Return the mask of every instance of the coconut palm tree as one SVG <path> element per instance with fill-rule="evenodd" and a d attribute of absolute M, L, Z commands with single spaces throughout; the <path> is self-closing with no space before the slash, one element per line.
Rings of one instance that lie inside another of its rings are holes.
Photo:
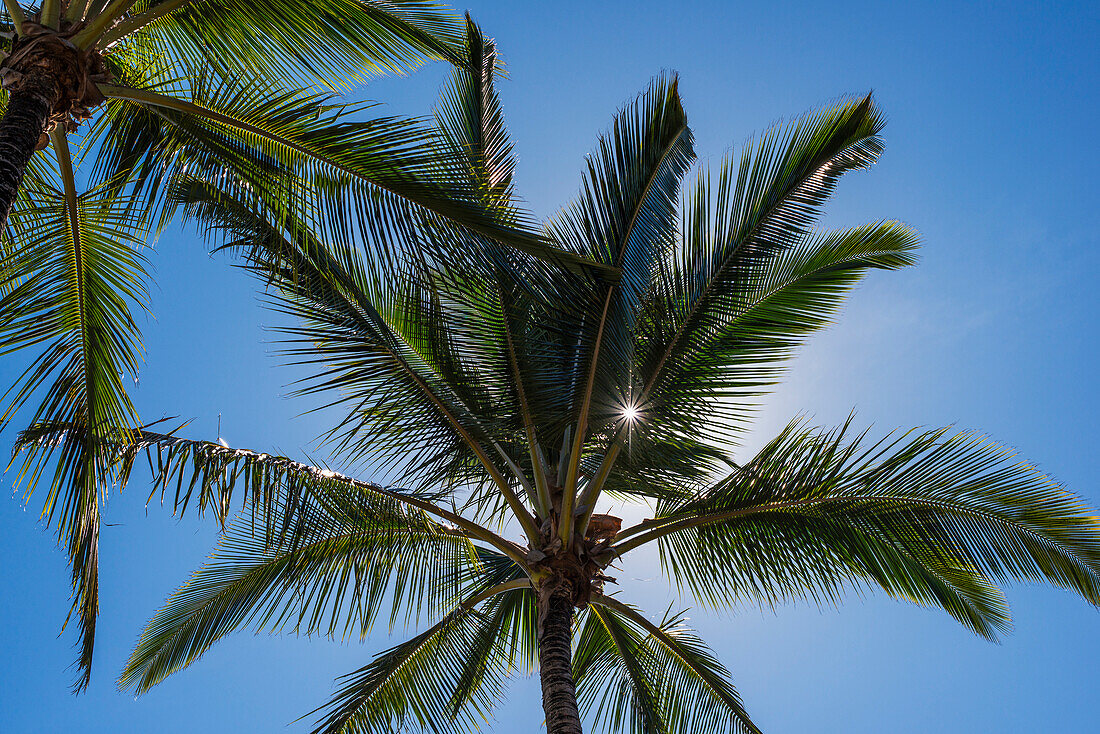
<path fill-rule="evenodd" d="M 973 433 L 945 429 L 898 432 L 875 441 L 849 424 L 827 431 L 794 422 L 747 461 L 731 458 L 757 397 L 769 389 L 797 345 L 828 322 L 865 271 L 911 265 L 918 236 L 893 220 L 829 231 L 814 224 L 840 176 L 875 162 L 883 119 L 870 97 L 841 102 L 770 130 L 680 192 L 695 155 L 674 77 L 662 77 L 619 114 L 588 160 L 580 196 L 545 227 L 556 246 L 615 268 L 615 276 L 560 267 L 429 216 L 394 233 L 383 252 L 271 218 L 247 188 L 195 177 L 173 193 L 201 223 L 218 229 L 268 286 L 274 305 L 288 315 L 288 359 L 315 369 L 301 388 L 344 414 L 327 435 L 334 464 L 370 467 L 383 481 L 372 483 L 318 464 L 191 439 L 149 427 L 114 439 L 116 480 L 126 482 L 139 455 L 148 455 L 159 491 L 171 494 L 179 511 L 195 506 L 225 519 L 243 494 L 244 509 L 212 556 L 148 623 L 119 681 L 123 688 L 143 692 L 202 656 L 220 637 L 244 628 L 364 637 L 380 618 L 422 629 L 343 678 L 332 701 L 318 709 L 317 732 L 470 731 L 489 715 L 513 672 L 539 673 L 548 733 L 578 734 L 585 716 L 611 730 L 640 732 L 757 731 L 718 658 L 673 613 L 656 622 L 612 588 L 619 560 L 654 544 L 668 579 L 704 608 L 805 599 L 834 604 L 849 590 L 878 588 L 893 597 L 942 609 L 982 637 L 995 639 L 1009 621 L 1001 584 L 1024 579 L 1053 583 L 1100 605 L 1100 527 L 1076 498 L 1004 447 Z M 470 64 L 456 72 L 436 116 L 444 139 L 466 157 L 469 180 L 506 223 L 513 217 L 513 160 L 494 86 L 494 48 L 470 27 Z M 648 504 L 651 517 L 624 528 L 620 518 L 596 511 L 610 500 Z M 41 425 L 24 436 L 31 445 L 47 440 L 65 427 Z"/>
<path fill-rule="evenodd" d="M 97 541 L 106 463 L 98 451 L 104 426 L 140 426 L 126 389 L 126 376 L 135 377 L 142 349 L 135 314 L 147 309 L 144 245 L 175 211 L 168 193 L 183 174 L 230 177 L 239 185 L 265 190 L 269 209 L 288 212 L 309 223 L 341 221 L 354 217 L 361 235 L 378 223 L 378 207 L 420 207 L 533 252 L 550 252 L 544 243 L 508 226 L 459 189 L 438 151 L 429 155 L 432 131 L 419 122 L 367 115 L 365 106 L 343 106 L 330 99 L 332 92 L 376 73 L 407 70 L 433 57 L 463 63 L 464 36 L 462 22 L 423 0 L 109 0 L 47 0 L 33 13 L 13 0 L 5 0 L 9 32 L 0 73 L 4 114 L 0 122 L 0 220 L 7 232 L 0 256 L 0 342 L 3 354 L 29 349 L 29 366 L 6 392 L 1 421 L 62 422 L 72 425 L 63 444 L 29 454 L 25 469 L 33 489 L 41 473 L 50 487 L 42 514 L 55 525 L 72 561 L 74 603 L 82 642 L 78 690 L 87 684 L 97 613 Z"/>

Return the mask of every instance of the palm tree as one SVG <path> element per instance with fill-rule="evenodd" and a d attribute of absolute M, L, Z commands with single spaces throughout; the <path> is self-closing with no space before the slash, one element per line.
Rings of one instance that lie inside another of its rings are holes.
<path fill-rule="evenodd" d="M 512 672 L 539 673 L 548 733 L 577 734 L 584 714 L 613 729 L 641 732 L 756 731 L 722 665 L 677 613 L 656 622 L 608 588 L 620 559 L 655 543 L 666 576 L 704 608 L 805 599 L 833 604 L 848 590 L 879 588 L 891 596 L 944 610 L 983 638 L 995 639 L 1010 619 L 1000 585 L 1022 579 L 1050 582 L 1100 605 L 1100 528 L 1077 499 L 1010 451 L 977 434 L 944 429 L 902 432 L 874 441 L 847 424 L 829 432 L 793 422 L 751 459 L 736 464 L 730 456 L 759 396 L 776 381 L 785 358 L 834 314 L 865 271 L 911 265 L 918 237 L 901 223 L 886 221 L 835 231 L 814 226 L 841 175 L 871 165 L 881 150 L 882 117 L 869 96 L 836 104 L 769 131 L 679 193 L 695 154 L 674 78 L 662 77 L 620 113 L 588 162 L 579 198 L 545 227 L 557 247 L 615 268 L 616 277 L 560 267 L 428 216 L 396 231 L 384 252 L 271 219 L 246 188 L 195 178 L 175 193 L 201 223 L 216 226 L 269 286 L 274 305 L 293 318 L 287 329 L 289 359 L 316 369 L 301 389 L 347 411 L 326 436 L 336 462 L 369 466 L 390 484 L 368 482 L 320 465 L 144 429 L 115 437 L 115 478 L 125 483 L 139 455 L 148 455 L 159 491 L 172 491 L 177 510 L 198 506 L 224 519 L 243 492 L 244 509 L 212 556 L 148 623 L 119 683 L 140 693 L 199 658 L 218 639 L 241 628 L 365 636 L 379 619 L 427 627 L 344 678 L 331 702 L 319 709 L 316 732 L 469 731 L 491 712 Z M 466 157 L 469 178 L 505 223 L 513 218 L 513 160 L 494 86 L 494 47 L 470 26 L 470 63 L 456 72 L 436 116 L 444 139 Z M 620 518 L 595 511 L 608 499 L 648 504 L 653 516 L 623 529 Z M 41 425 L 24 437 L 30 445 L 45 441 L 65 427 Z"/>
<path fill-rule="evenodd" d="M 532 252 L 553 254 L 541 240 L 509 227 L 458 188 L 437 152 L 430 155 L 432 130 L 418 121 L 366 117 L 365 106 L 345 106 L 330 100 L 331 93 L 374 73 L 407 70 L 431 58 L 463 63 L 464 35 L 461 21 L 420 0 L 46 0 L 34 14 L 13 0 L 5 0 L 11 40 L 0 68 L 5 113 L 0 122 L 0 218 L 7 235 L 0 254 L 0 342 L 3 354 L 30 349 L 29 366 L 6 392 L 1 421 L 6 425 L 26 413 L 30 423 L 59 422 L 71 425 L 62 444 L 30 452 L 23 470 L 32 489 L 43 472 L 50 487 L 42 515 L 55 524 L 69 555 L 81 642 L 79 690 L 87 685 L 97 614 L 99 512 L 108 460 L 99 449 L 106 427 L 140 426 L 126 388 L 127 377 L 136 377 L 142 349 L 135 314 L 147 309 L 144 244 L 175 212 L 170 192 L 182 177 L 203 173 L 263 192 L 271 217 L 281 212 L 309 223 L 343 221 L 354 216 L 362 233 L 378 223 L 377 208 L 419 207 Z"/>

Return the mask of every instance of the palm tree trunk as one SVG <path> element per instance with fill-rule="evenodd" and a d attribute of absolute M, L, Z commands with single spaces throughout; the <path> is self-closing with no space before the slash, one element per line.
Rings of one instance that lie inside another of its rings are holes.
<path fill-rule="evenodd" d="M 547 598 L 540 600 L 542 622 L 539 629 L 538 649 L 543 703 L 546 722 L 547 734 L 582 734 L 571 665 L 571 645 L 573 610 L 573 599 L 566 589 L 559 589 L 550 593 Z"/>
<path fill-rule="evenodd" d="M 44 75 L 28 74 L 19 85 L 19 89 L 10 92 L 7 110 L 0 122 L 0 230 L 4 227 L 22 181 L 26 167 L 38 147 L 39 141 L 45 129 L 53 107 L 59 95 L 57 82 Z"/>

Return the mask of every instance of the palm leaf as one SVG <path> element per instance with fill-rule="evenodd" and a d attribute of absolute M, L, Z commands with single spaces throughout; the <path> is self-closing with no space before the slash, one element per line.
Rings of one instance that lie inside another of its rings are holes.
<path fill-rule="evenodd" d="M 377 467 L 394 468 L 425 483 L 440 482 L 493 486 L 532 538 L 536 533 L 534 522 L 498 464 L 517 466 L 507 450 L 495 440 L 497 416 L 475 375 L 467 370 L 455 351 L 455 341 L 437 294 L 414 269 L 397 269 L 375 253 L 340 244 L 326 246 L 295 228 L 297 240 L 292 242 L 246 202 L 196 181 L 185 193 L 194 216 L 226 230 L 231 244 L 241 242 L 257 273 L 275 287 L 278 308 L 297 319 L 301 326 L 287 327 L 290 357 L 303 363 L 324 365 L 322 372 L 302 386 L 303 393 L 339 393 L 332 403 L 347 405 L 351 411 L 328 435 L 339 451 L 353 461 L 369 457 Z"/>
<path fill-rule="evenodd" d="M 245 512 L 223 538 L 213 556 L 168 601 L 146 627 L 121 676 L 119 686 L 142 692 L 198 659 L 214 642 L 242 626 L 272 632 L 289 628 L 296 633 L 366 637 L 384 602 L 391 604 L 390 625 L 403 613 L 407 624 L 425 611 L 430 613 L 460 600 L 471 583 L 485 573 L 468 538 L 397 502 L 363 493 L 333 493 L 294 500 L 294 524 L 275 535 L 258 531 Z"/>
<path fill-rule="evenodd" d="M 769 256 L 737 265 L 740 271 L 725 292 L 722 284 L 712 283 L 707 308 L 695 311 L 691 325 L 677 334 L 676 348 L 665 338 L 670 325 L 679 321 L 686 299 L 684 293 L 659 299 L 638 334 L 639 372 L 651 377 L 638 387 L 634 406 L 639 418 L 631 427 L 636 453 L 644 456 L 647 436 L 666 440 L 701 435 L 712 437 L 718 445 L 729 446 L 743 427 L 756 397 L 776 380 L 782 366 L 809 335 L 828 325 L 850 291 L 870 269 L 893 270 L 913 264 L 918 235 L 897 222 L 885 222 L 844 230 L 812 233 Z"/>
<path fill-rule="evenodd" d="M 908 434 L 868 443 L 863 435 L 848 440 L 848 426 L 831 433 L 814 432 L 795 423 L 727 478 L 688 500 L 659 506 L 657 517 L 622 532 L 612 551 L 620 554 L 653 540 L 659 541 L 663 564 L 669 575 L 709 605 L 726 605 L 750 598 L 772 604 L 789 599 L 808 598 L 821 602 L 835 602 L 845 587 L 878 587 L 895 597 L 942 608 L 975 632 L 993 640 L 1008 624 L 1007 606 L 996 584 L 1014 580 L 1041 580 L 1076 591 L 1093 604 L 1100 604 L 1100 543 L 1096 520 L 1086 514 L 1078 499 L 1030 465 L 1014 461 L 1011 451 L 972 433 L 949 434 L 947 429 Z"/>
<path fill-rule="evenodd" d="M 593 714 L 608 732 L 628 731 L 632 734 L 665 734 L 668 730 L 666 718 L 669 713 L 661 706 L 659 673 L 657 663 L 645 642 L 644 634 L 604 608 L 593 606 L 588 608 L 577 638 L 573 661 L 573 674 L 578 690 L 578 704 L 585 715 Z"/>
<path fill-rule="evenodd" d="M 911 249 L 913 234 L 898 226 L 868 227 L 832 237 L 840 241 L 814 243 L 810 230 L 843 173 L 872 164 L 880 151 L 882 118 L 869 97 L 820 110 L 786 127 L 776 127 L 766 133 L 757 144 L 746 146 L 737 169 L 727 160 L 720 169 L 715 193 L 708 178 L 702 175 L 686 200 L 683 242 L 662 273 L 645 327 L 638 335 L 643 358 L 639 360 L 639 400 L 644 403 L 653 391 L 659 391 L 666 372 L 693 360 L 716 334 L 743 315 L 754 301 L 784 285 L 776 280 L 801 260 L 813 257 L 816 248 L 827 251 L 863 245 L 859 240 L 876 240 L 898 251 L 892 261 L 885 252 L 877 263 L 870 257 L 849 263 L 853 273 L 868 267 L 896 267 L 907 262 L 901 251 Z M 842 263 L 834 263 L 820 278 L 832 277 L 832 292 L 845 290 L 838 285 L 853 282 Z M 820 293 L 804 305 L 796 326 L 814 311 L 827 313 L 834 307 Z M 807 285 L 826 289 L 827 284 L 817 281 Z M 777 319 L 772 328 L 783 328 L 783 322 Z M 782 253 L 795 248 L 794 256 Z"/>
<path fill-rule="evenodd" d="M 208 0 L 153 0 L 105 34 L 100 44 L 106 46 L 138 31 L 155 38 L 157 44 L 195 69 L 210 65 L 227 74 L 253 76 L 275 81 L 285 88 L 320 85 L 335 89 L 377 73 L 403 72 L 435 57 L 460 63 L 461 27 L 459 17 L 442 12 L 439 5 L 421 0 L 338 0 L 322 3 L 311 0 L 275 0 L 271 2 Z"/>
<path fill-rule="evenodd" d="M 267 543 L 303 522 L 300 514 L 310 501 L 335 502 L 334 498 L 349 493 L 371 502 L 394 503 L 448 522 L 451 531 L 485 543 L 523 568 L 527 568 L 521 547 L 437 502 L 450 492 L 419 492 L 362 481 L 322 467 L 305 464 L 283 456 L 224 446 L 220 443 L 192 440 L 139 428 L 121 433 L 104 431 L 98 438 L 97 447 L 104 459 L 106 477 L 123 487 L 129 482 L 136 460 L 144 454 L 153 474 L 153 487 L 150 498 L 174 489 L 173 509 L 182 515 L 193 500 L 201 511 L 212 510 L 223 523 L 232 505 L 235 489 L 243 506 L 251 511 L 253 521 L 258 521 Z M 71 424 L 62 423 L 35 424 L 21 433 L 14 449 L 18 452 L 41 453 L 70 440 Z"/>
<path fill-rule="evenodd" d="M 331 702 L 319 711 L 324 713 L 313 734 L 359 733 L 397 731 L 409 725 L 431 732 L 465 732 L 487 719 L 503 692 L 502 682 L 509 669 L 507 648 L 525 645 L 518 638 L 531 637 L 533 593 L 521 587 L 527 581 L 503 583 L 472 597 L 428 630 L 378 655 L 369 665 L 343 678 L 343 684 Z M 476 609 L 486 598 L 491 600 L 483 609 Z M 505 624 L 509 617 L 519 623 Z"/>
<path fill-rule="evenodd" d="M 449 85 L 444 88 L 436 115 L 437 123 L 445 139 L 458 155 L 466 160 L 470 176 L 476 188 L 483 193 L 484 200 L 490 204 L 511 204 L 515 162 L 512 152 L 513 146 L 508 137 L 501 106 L 494 82 L 499 63 L 494 41 L 485 38 L 467 13 L 466 20 L 466 57 L 463 64 L 454 70 Z"/>
<path fill-rule="evenodd" d="M 73 609 L 81 629 L 80 675 L 74 687 L 80 691 L 88 684 L 98 608 L 97 543 L 108 459 L 101 450 L 101 438 L 115 427 L 136 424 L 136 414 L 125 389 L 125 380 L 136 375 L 142 347 L 132 310 L 146 308 L 144 259 L 140 252 L 144 219 L 131 200 L 115 196 L 109 187 L 98 187 L 78 195 L 64 136 L 52 136 L 59 163 L 57 177 L 51 181 L 43 167 L 36 165 L 10 218 L 9 231 L 19 246 L 7 251 L 0 271 L 5 275 L 4 297 L 0 301 L 0 337 L 6 354 L 31 349 L 38 352 L 5 395 L 4 424 L 25 408 L 32 410 L 30 422 L 58 422 L 70 426 L 62 441 L 35 445 L 26 452 L 21 472 L 31 492 L 43 473 L 53 470 L 42 514 L 48 524 L 54 523 L 72 566 Z"/>
<path fill-rule="evenodd" d="M 654 624 L 637 610 L 610 597 L 595 595 L 592 602 L 600 607 L 599 618 L 606 629 L 631 630 L 630 634 L 620 631 L 617 639 L 634 640 L 633 646 L 616 647 L 614 654 L 633 656 L 644 662 L 647 674 L 654 682 L 660 710 L 664 716 L 664 731 L 688 734 L 701 731 L 760 733 L 745 711 L 737 692 L 729 681 L 730 675 L 698 636 L 685 627 L 683 614 L 666 614 L 660 624 Z M 597 691 L 602 682 L 594 679 L 591 684 Z"/>
<path fill-rule="evenodd" d="M 356 118 L 361 109 L 328 104 L 326 98 L 306 92 L 280 92 L 269 84 L 255 82 L 244 84 L 219 79 L 207 85 L 200 76 L 190 91 L 190 101 L 181 89 L 170 95 L 145 89 L 100 85 L 107 97 L 122 100 L 150 109 L 177 130 L 159 133 L 162 141 L 174 144 L 172 149 L 142 147 L 144 159 L 130 163 L 154 171 L 167 164 L 189 163 L 192 176 L 196 166 L 216 169 L 206 175 L 217 180 L 217 168 L 229 167 L 231 174 L 253 184 L 270 205 L 300 205 L 306 192 L 319 191 L 324 196 L 303 200 L 310 206 L 327 206 L 313 220 L 328 225 L 327 234 L 368 233 L 384 244 L 388 230 L 398 224 L 405 238 L 416 242 L 415 230 L 426 216 L 435 215 L 533 255 L 579 268 L 607 269 L 583 257 L 548 244 L 515 213 L 505 222 L 485 207 L 456 160 L 437 142 L 435 131 L 414 121 L 385 118 L 364 121 Z M 364 219 L 378 210 L 372 201 L 387 194 L 414 208 L 402 213 L 389 206 L 386 219 Z M 170 155 L 170 150 L 187 151 L 193 155 L 204 148 L 216 154 L 205 156 L 205 166 Z M 121 110 L 123 132 L 133 127 Z M 128 161 L 134 154 L 115 153 L 120 161 Z M 293 176 L 270 177 L 289 169 Z"/>
<path fill-rule="evenodd" d="M 621 407 L 620 387 L 627 381 L 633 354 L 632 331 L 642 295 L 650 288 L 655 271 L 654 264 L 670 246 L 680 180 L 694 157 L 692 138 L 678 95 L 676 79 L 660 77 L 640 99 L 617 116 L 609 136 L 600 140 L 598 152 L 588 160 L 588 169 L 578 201 L 551 223 L 551 233 L 566 248 L 621 270 L 619 280 L 593 289 L 588 303 L 578 304 L 579 311 L 596 317 L 582 320 L 575 338 L 583 358 L 577 361 L 569 384 L 573 402 L 574 438 L 565 479 L 560 529 L 563 543 L 570 544 L 572 511 L 582 447 L 587 436 L 591 411 L 597 424 L 618 412 Z"/>

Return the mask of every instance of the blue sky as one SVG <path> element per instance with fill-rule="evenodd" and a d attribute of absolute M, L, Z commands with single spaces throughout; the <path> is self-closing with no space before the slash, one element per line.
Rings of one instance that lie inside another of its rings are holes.
<path fill-rule="evenodd" d="M 814 339 L 764 406 L 745 450 L 755 448 L 798 412 L 830 426 L 857 409 L 857 423 L 884 428 L 951 424 L 981 430 L 1009 444 L 1097 506 L 1100 391 L 1094 378 L 1100 332 L 1098 201 L 1095 179 L 1100 9 L 1084 3 L 833 3 L 482 3 L 468 7 L 503 53 L 510 75 L 500 88 L 519 158 L 518 188 L 536 214 L 548 216 L 576 192 L 583 157 L 616 110 L 661 70 L 676 70 L 701 159 L 715 161 L 755 131 L 836 98 L 872 90 L 889 118 L 880 165 L 843 181 L 826 220 L 835 226 L 896 217 L 918 228 L 925 238 L 920 266 L 901 273 L 876 273 L 858 290 L 836 326 Z M 695 608 L 688 616 L 728 666 L 756 722 L 769 734 L 866 731 L 941 732 L 1089 731 L 1095 728 L 1094 701 L 1100 698 L 1100 613 L 1067 593 L 1043 588 L 1010 589 L 1016 630 L 998 646 L 979 641 L 944 615 L 875 597 L 853 598 L 837 610 L 799 606 L 716 615 Z M 65 558 L 36 520 L 42 496 L 0 501 L 0 731 L 276 732 L 326 700 L 336 678 L 402 638 L 382 630 L 363 644 L 242 634 L 218 644 L 204 659 L 138 700 L 115 691 L 113 682 L 145 619 L 203 558 L 216 538 L 210 522 L 172 519 L 137 481 L 109 504 L 101 547 L 101 618 L 92 686 L 83 697 L 70 696 L 73 634 L 57 635 L 69 603 Z M 170 229 L 153 252 L 155 317 L 144 325 L 148 356 L 134 396 L 146 421 L 172 414 L 194 419 L 193 435 L 214 438 L 221 413 L 221 434 L 232 444 L 296 453 L 310 448 L 324 424 L 320 415 L 299 416 L 309 405 L 282 397 L 294 374 L 276 361 L 254 285 L 222 256 L 211 257 L 192 233 Z M 410 78 L 377 81 L 366 93 L 399 114 L 427 112 L 445 71 L 436 66 Z M 540 720 L 537 681 L 520 679 L 490 729 L 495 732 L 535 731 Z M 625 597 L 659 614 L 674 597 L 646 559 L 619 573 Z M 0 382 L 12 378 L 20 359 L 0 361 Z"/>

